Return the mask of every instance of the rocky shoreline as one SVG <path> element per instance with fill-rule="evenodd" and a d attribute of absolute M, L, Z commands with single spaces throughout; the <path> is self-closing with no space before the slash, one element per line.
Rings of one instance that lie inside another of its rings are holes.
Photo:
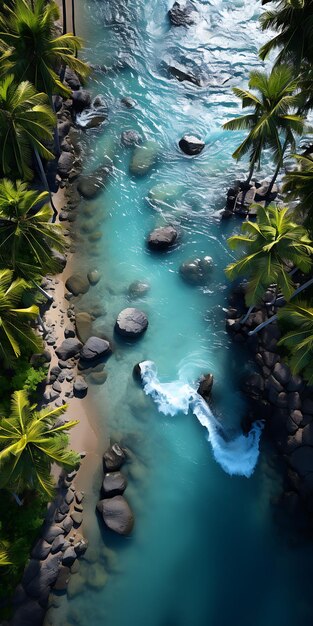
<path fill-rule="evenodd" d="M 276 313 L 277 309 L 275 304 L 265 305 L 270 300 L 275 301 L 275 287 L 269 290 L 264 299 L 264 305 L 254 309 L 245 322 L 240 323 L 246 310 L 244 302 L 245 285 L 241 285 L 233 291 L 229 299 L 230 305 L 227 312 L 226 328 L 236 343 L 240 344 L 252 354 L 257 369 L 243 380 L 242 389 L 248 400 L 248 412 L 243 422 L 243 429 L 247 432 L 255 420 L 265 420 L 265 434 L 275 446 L 285 465 L 284 480 L 284 492 L 281 500 L 289 512 L 296 514 L 298 510 L 304 510 L 311 516 L 313 512 L 313 389 L 298 375 L 293 375 L 276 345 L 281 335 L 276 319 L 257 333 L 249 336 L 249 332 Z"/>

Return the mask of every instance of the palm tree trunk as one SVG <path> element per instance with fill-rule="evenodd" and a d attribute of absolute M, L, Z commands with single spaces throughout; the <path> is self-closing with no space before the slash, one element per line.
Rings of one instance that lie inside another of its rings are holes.
<path fill-rule="evenodd" d="M 74 35 L 76 35 L 75 20 L 75 0 L 72 0 L 71 7 L 72 5 L 72 30 Z"/>
<path fill-rule="evenodd" d="M 53 202 L 52 196 L 48 183 L 44 169 L 42 163 L 41 158 L 38 152 L 37 148 L 34 148 L 34 151 L 39 168 L 40 173 L 43 184 L 48 192 L 50 200 L 51 206 L 53 210 L 54 215 L 51 222 L 55 222 L 56 217 L 58 214 L 58 212 Z"/>
<path fill-rule="evenodd" d="M 31 280 L 31 281 L 36 288 L 48 301 L 53 302 L 53 296 L 52 296 L 47 292 L 39 285 L 32 279 Z"/>
<path fill-rule="evenodd" d="M 281 157 L 278 163 L 272 179 L 267 192 L 268 196 L 272 191 L 272 189 L 276 180 L 280 170 L 283 164 L 283 159 L 288 143 L 288 139 L 286 138 L 283 146 L 282 151 Z"/>
<path fill-rule="evenodd" d="M 260 324 L 254 329 L 247 334 L 251 336 L 255 334 L 277 319 L 277 314 L 276 314 Z M 296 296 L 304 290 L 313 284 L 313 278 L 312 278 L 305 283 L 295 290 L 290 298 L 290 300 Z"/>
<path fill-rule="evenodd" d="M 248 310 L 245 316 L 240 320 L 240 324 L 244 324 L 246 322 L 254 308 L 255 308 L 255 305 L 251 305 Z"/>
<path fill-rule="evenodd" d="M 67 17 L 66 4 L 66 0 L 62 0 L 62 5 L 63 23 L 63 33 L 64 35 L 67 31 Z"/>
<path fill-rule="evenodd" d="M 38 314 L 37 318 L 38 324 L 41 328 L 44 336 L 47 335 L 48 331 L 40 314 Z"/>

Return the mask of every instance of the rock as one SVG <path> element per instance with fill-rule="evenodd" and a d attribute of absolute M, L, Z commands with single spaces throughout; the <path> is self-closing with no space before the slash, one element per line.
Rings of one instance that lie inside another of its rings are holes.
<path fill-rule="evenodd" d="M 306 398 L 303 400 L 302 407 L 302 412 L 306 414 L 313 415 L 313 399 L 311 398 Z"/>
<path fill-rule="evenodd" d="M 62 564 L 68 567 L 71 567 L 77 557 L 76 551 L 75 551 L 74 547 L 70 546 L 65 551 L 62 558 Z"/>
<path fill-rule="evenodd" d="M 292 467 L 302 476 L 310 472 L 313 472 L 313 448 L 309 446 L 300 446 L 293 451 L 289 458 L 289 461 Z"/>
<path fill-rule="evenodd" d="M 266 366 L 270 369 L 272 369 L 277 362 L 279 358 L 277 354 L 266 350 L 264 350 L 262 354 L 263 361 L 265 366 Z"/>
<path fill-rule="evenodd" d="M 101 193 L 105 186 L 105 183 L 112 169 L 108 166 L 105 166 L 97 169 L 93 174 L 91 174 L 84 176 L 80 176 L 77 188 L 79 192 L 84 198 L 88 199 L 92 199 L 96 197 Z"/>
<path fill-rule="evenodd" d="M 45 540 L 47 543 L 52 544 L 55 538 L 59 535 L 63 534 L 63 531 L 61 527 L 55 524 L 51 524 L 46 527 L 43 528 L 42 536 Z"/>
<path fill-rule="evenodd" d="M 88 271 L 87 276 L 89 281 L 91 285 L 96 285 L 99 281 L 101 278 L 101 273 L 96 269 Z"/>
<path fill-rule="evenodd" d="M 115 325 L 115 329 L 120 335 L 131 338 L 136 338 L 143 334 L 147 330 L 148 324 L 148 320 L 145 314 L 141 310 L 134 308 L 130 307 L 121 311 L 118 316 Z"/>
<path fill-rule="evenodd" d="M 80 355 L 81 359 L 88 361 L 92 361 L 111 354 L 111 349 L 110 344 L 107 340 L 94 336 L 92 336 L 87 340 L 82 349 Z"/>
<path fill-rule="evenodd" d="M 176 242 L 178 235 L 177 230 L 171 226 L 165 226 L 167 227 L 162 227 L 154 229 L 149 235 L 147 240 L 147 244 L 150 249 L 161 251 L 159 250 L 166 250 Z"/>
<path fill-rule="evenodd" d="M 54 260 L 58 265 L 60 272 L 65 268 L 67 261 L 66 256 L 58 251 L 54 250 L 52 250 L 51 253 Z"/>
<path fill-rule="evenodd" d="M 43 560 L 47 557 L 51 550 L 51 546 L 48 542 L 41 538 L 36 542 L 36 543 L 31 552 L 31 557 L 35 559 L 42 560 Z"/>
<path fill-rule="evenodd" d="M 73 386 L 74 394 L 75 398 L 76 397 L 82 398 L 86 396 L 88 389 L 88 385 L 85 380 L 82 376 L 77 376 Z"/>
<path fill-rule="evenodd" d="M 122 97 L 121 99 L 122 105 L 123 103 L 126 108 L 132 108 L 136 107 L 137 103 L 135 100 L 130 97 Z"/>
<path fill-rule="evenodd" d="M 135 380 L 141 384 L 142 384 L 142 380 L 141 373 L 140 363 L 137 363 L 133 368 L 133 376 L 134 380 Z"/>
<path fill-rule="evenodd" d="M 66 338 L 62 343 L 56 350 L 56 353 L 59 359 L 66 362 L 69 358 L 74 357 L 79 353 L 82 347 L 82 343 L 78 339 L 74 338 Z"/>
<path fill-rule="evenodd" d="M 182 194 L 184 189 L 183 184 L 173 183 L 161 183 L 156 185 L 151 188 L 148 194 L 148 200 L 151 205 L 157 207 L 165 205 L 173 206 L 178 200 Z"/>
<path fill-rule="evenodd" d="M 108 579 L 108 575 L 102 566 L 98 563 L 93 563 L 88 569 L 87 581 L 89 586 L 93 589 L 97 589 L 98 590 L 104 587 Z"/>
<path fill-rule="evenodd" d="M 103 519 L 108 528 L 121 535 L 129 535 L 132 531 L 134 524 L 134 516 L 126 500 L 123 496 L 115 496 L 112 498 L 102 500 L 98 502 L 97 507 L 98 511 L 102 514 Z"/>
<path fill-rule="evenodd" d="M 143 139 L 141 135 L 136 131 L 132 130 L 126 130 L 121 133 L 121 142 L 123 146 L 128 147 L 138 146 L 142 144 Z"/>
<path fill-rule="evenodd" d="M 138 298 L 143 296 L 149 291 L 150 287 L 150 286 L 147 282 L 139 281 L 134 281 L 129 285 L 128 289 L 128 293 L 129 297 L 133 299 Z"/>
<path fill-rule="evenodd" d="M 109 448 L 104 452 L 103 458 L 103 466 L 105 472 L 111 472 L 118 471 L 126 460 L 126 455 L 123 449 L 116 443 Z"/>
<path fill-rule="evenodd" d="M 74 511 L 71 514 L 71 519 L 72 517 L 74 527 L 76 528 L 80 526 L 82 524 L 83 518 L 82 512 Z"/>
<path fill-rule="evenodd" d="M 80 574 L 76 574 L 73 576 L 71 576 L 68 586 L 67 590 L 67 594 L 70 599 L 75 597 L 79 595 L 85 591 L 86 586 L 86 582 L 82 575 Z"/>
<path fill-rule="evenodd" d="M 76 332 L 78 337 L 81 342 L 85 343 L 89 339 L 92 334 L 92 320 L 91 316 L 88 312 L 82 311 L 76 314 L 75 318 L 75 322 Z"/>
<path fill-rule="evenodd" d="M 75 338 L 75 332 L 72 326 L 66 326 L 64 329 L 64 336 L 66 339 L 69 338 Z M 51 376 L 50 377 L 51 379 Z"/>
<path fill-rule="evenodd" d="M 51 553 L 54 554 L 55 554 L 61 551 L 64 545 L 65 541 L 64 536 L 62 535 L 58 535 L 54 540 L 51 546 Z"/>
<path fill-rule="evenodd" d="M 205 142 L 197 137 L 192 135 L 185 135 L 179 142 L 179 146 L 184 153 L 190 156 L 193 156 L 201 153 L 205 146 Z"/>
<path fill-rule="evenodd" d="M 59 572 L 57 579 L 53 587 L 54 590 L 59 591 L 65 591 L 67 587 L 70 577 L 71 574 L 70 569 L 68 566 L 62 565 Z"/>
<path fill-rule="evenodd" d="M 85 294 L 89 290 L 90 284 L 87 278 L 87 276 L 76 273 L 70 276 L 66 281 L 65 286 L 74 296 L 78 296 L 80 294 Z"/>
<path fill-rule="evenodd" d="M 261 375 L 257 373 L 253 373 L 244 380 L 243 385 L 243 391 L 249 396 L 255 399 L 262 399 L 264 390 L 264 381 Z"/>
<path fill-rule="evenodd" d="M 313 424 L 312 422 L 308 424 L 302 429 L 302 441 L 304 445 L 306 445 L 313 446 Z"/>
<path fill-rule="evenodd" d="M 65 534 L 68 534 L 71 530 L 73 526 L 73 521 L 71 517 L 69 516 L 67 516 L 62 523 L 62 527 L 64 530 Z"/>
<path fill-rule="evenodd" d="M 92 372 L 89 376 L 88 380 L 93 384 L 100 385 L 104 383 L 106 381 L 107 377 L 107 373 L 104 371 L 100 372 Z"/>
<path fill-rule="evenodd" d="M 66 66 L 65 74 L 64 79 L 65 81 L 72 90 L 79 90 L 81 86 L 80 81 L 76 73 L 68 66 Z"/>
<path fill-rule="evenodd" d="M 67 136 L 70 130 L 71 126 L 71 122 L 69 120 L 57 124 L 57 128 L 60 142 Z"/>
<path fill-rule="evenodd" d="M 87 129 L 95 128 L 101 125 L 105 121 L 107 120 L 108 114 L 107 110 L 103 110 L 91 108 L 88 108 L 83 111 L 77 115 L 76 119 L 76 123 L 79 127 Z"/>
<path fill-rule="evenodd" d="M 74 543 L 74 549 L 78 557 L 82 556 L 86 551 L 88 547 L 88 541 L 86 540 L 82 537 L 80 537 L 79 540 Z"/>
<path fill-rule="evenodd" d="M 91 105 L 91 96 L 89 92 L 87 90 L 83 89 L 79 89 L 79 90 L 74 91 L 72 95 L 73 103 L 73 109 L 76 113 L 80 113 Z"/>
<path fill-rule="evenodd" d="M 46 611 L 38 602 L 30 598 L 18 607 L 14 614 L 12 619 L 9 624 L 12 626 L 42 626 Z"/>
<path fill-rule="evenodd" d="M 70 152 L 65 152 L 63 151 L 60 156 L 58 162 L 58 171 L 59 175 L 63 178 L 67 178 L 69 173 L 73 166 L 75 161 L 75 155 L 74 155 Z"/>
<path fill-rule="evenodd" d="M 207 403 L 210 401 L 211 397 L 211 392 L 213 385 L 213 376 L 211 373 L 204 375 L 201 380 L 198 388 L 197 391 L 204 399 Z"/>
<path fill-rule="evenodd" d="M 189 26 L 194 24 L 196 19 L 196 15 L 197 15 L 191 2 L 181 3 L 176 1 L 168 12 L 168 14 L 171 24 L 175 26 Z"/>
<path fill-rule="evenodd" d="M 30 561 L 25 570 L 22 579 L 22 583 L 24 588 L 28 595 L 35 599 L 37 599 L 42 606 L 46 606 L 48 599 L 50 588 L 55 582 L 57 578 L 60 566 L 61 560 L 60 556 L 57 554 L 54 555 L 50 554 L 45 561 L 30 560 Z"/>
<path fill-rule="evenodd" d="M 146 141 L 140 146 L 135 147 L 133 155 L 130 164 L 130 173 L 137 176 L 142 176 L 148 173 L 156 162 L 159 149 L 157 142 L 151 141 Z"/>
<path fill-rule="evenodd" d="M 120 472 L 110 472 L 105 474 L 102 484 L 102 494 L 104 498 L 112 497 L 117 495 L 121 495 L 125 491 L 127 484 L 127 480 L 125 476 Z"/>
<path fill-rule="evenodd" d="M 213 266 L 213 261 L 210 256 L 206 256 L 202 258 L 197 258 L 188 260 L 182 263 L 179 269 L 180 274 L 184 280 L 190 284 L 197 285 L 204 285 L 208 282 L 211 277 Z M 228 320 L 229 322 L 234 320 Z"/>
<path fill-rule="evenodd" d="M 286 386 L 290 380 L 291 374 L 289 367 L 286 364 L 282 363 L 276 363 L 274 367 L 273 374 L 273 375 L 279 382 L 282 386 Z"/>

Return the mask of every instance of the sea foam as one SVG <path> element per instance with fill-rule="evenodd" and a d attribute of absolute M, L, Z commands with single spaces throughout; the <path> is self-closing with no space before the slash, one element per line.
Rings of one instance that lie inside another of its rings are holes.
<path fill-rule="evenodd" d="M 204 400 L 190 384 L 180 380 L 167 383 L 161 383 L 158 377 L 155 363 L 151 361 L 144 361 L 139 364 L 144 392 L 152 397 L 157 406 L 159 411 L 165 415 L 175 416 L 179 412 L 186 414 L 190 411 L 195 415 L 200 423 L 207 431 L 207 438 L 211 445 L 214 457 L 224 471 L 231 475 L 251 476 L 255 468 L 259 454 L 259 444 L 263 426 L 261 420 L 254 423 L 248 435 L 240 433 L 229 439 L 223 427 L 213 414 L 210 408 Z"/>

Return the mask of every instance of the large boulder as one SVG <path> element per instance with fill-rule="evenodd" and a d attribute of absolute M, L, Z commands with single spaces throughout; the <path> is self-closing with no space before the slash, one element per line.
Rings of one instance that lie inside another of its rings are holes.
<path fill-rule="evenodd" d="M 92 317 L 88 312 L 82 311 L 75 314 L 75 320 L 76 332 L 80 341 L 84 343 L 87 341 L 92 334 Z"/>
<path fill-rule="evenodd" d="M 158 155 L 159 147 L 157 143 L 151 140 L 149 141 L 145 141 L 142 145 L 135 147 L 133 155 L 130 164 L 130 173 L 136 176 L 142 176 L 148 173 L 155 163 Z"/>
<path fill-rule="evenodd" d="M 205 142 L 201 139 L 193 135 L 186 135 L 181 138 L 179 142 L 179 146 L 184 153 L 190 156 L 193 156 L 201 153 L 205 146 Z"/>
<path fill-rule="evenodd" d="M 141 311 L 133 307 L 129 307 L 121 311 L 118 316 L 116 322 L 115 329 L 119 334 L 130 338 L 134 338 L 138 337 L 143 334 L 146 330 L 148 326 L 148 320 L 145 314 Z"/>
<path fill-rule="evenodd" d="M 125 476 L 121 472 L 117 471 L 118 472 L 107 472 L 104 476 L 102 484 L 102 494 L 104 498 L 113 497 L 117 495 L 122 495 L 126 488 L 127 484 L 127 480 Z"/>
<path fill-rule="evenodd" d="M 108 528 L 119 534 L 127 536 L 131 534 L 134 524 L 134 517 L 128 503 L 124 497 L 119 495 L 109 499 L 100 500 L 97 505 L 97 509 L 101 514 L 104 521 Z"/>
<path fill-rule="evenodd" d="M 82 347 L 82 343 L 78 339 L 74 338 L 66 338 L 62 343 L 56 350 L 56 354 L 61 361 L 66 361 L 70 358 L 74 357 L 79 354 Z"/>
<path fill-rule="evenodd" d="M 93 361 L 102 357 L 109 355 L 111 351 L 110 343 L 106 340 L 95 336 L 92 336 L 87 340 L 82 349 L 80 355 L 81 359 L 88 361 Z"/>
<path fill-rule="evenodd" d="M 82 176 L 80 176 L 77 188 L 79 192 L 84 198 L 88 199 L 92 199 L 96 197 L 101 193 L 105 186 L 105 183 L 108 177 L 111 172 L 111 168 L 108 164 L 104 166 L 99 168 L 91 174 Z"/>
<path fill-rule="evenodd" d="M 213 261 L 211 257 L 207 256 L 206 257 L 200 258 L 191 259 L 182 263 L 179 270 L 182 277 L 185 281 L 191 284 L 196 285 L 203 285 L 207 283 L 211 276 L 213 265 Z"/>
<path fill-rule="evenodd" d="M 168 12 L 168 14 L 171 24 L 175 26 L 189 26 L 194 24 L 196 20 L 197 15 L 195 11 L 192 3 L 187 1 L 186 3 L 179 2 L 175 1 L 172 7 Z"/>
<path fill-rule="evenodd" d="M 80 294 L 85 294 L 89 290 L 90 284 L 86 275 L 82 275 L 78 273 L 75 273 L 68 277 L 66 281 L 65 286 L 74 296 L 78 296 Z"/>
<path fill-rule="evenodd" d="M 174 227 L 170 226 L 155 228 L 149 235 L 147 240 L 147 244 L 150 249 L 157 250 L 166 250 L 173 245 L 176 241 L 178 236 L 178 232 Z"/>
<path fill-rule="evenodd" d="M 126 460 L 126 455 L 124 450 L 116 443 L 115 443 L 106 450 L 103 456 L 103 466 L 105 472 L 113 472 L 118 471 Z"/>
<path fill-rule="evenodd" d="M 138 146 L 143 143 L 141 142 L 143 141 L 142 137 L 137 131 L 133 130 L 126 130 L 121 133 L 121 141 L 122 145 L 126 147 Z"/>
<path fill-rule="evenodd" d="M 213 375 L 210 373 L 205 375 L 201 378 L 199 386 L 197 390 L 197 391 L 203 398 L 206 402 L 210 401 L 212 386 L 213 388 Z"/>
<path fill-rule="evenodd" d="M 67 84 L 73 91 L 78 90 L 80 89 L 81 85 L 80 81 L 76 73 L 68 66 L 66 66 L 64 79 Z"/>
<path fill-rule="evenodd" d="M 70 152 L 67 152 L 63 151 L 60 156 L 58 162 L 58 171 L 59 175 L 63 178 L 67 178 L 70 171 L 73 168 L 75 160 L 75 155 Z"/>
<path fill-rule="evenodd" d="M 73 91 L 72 97 L 73 103 L 73 110 L 78 113 L 89 107 L 91 103 L 91 96 L 89 92 L 87 90 L 83 89 L 78 89 L 80 90 Z"/>

